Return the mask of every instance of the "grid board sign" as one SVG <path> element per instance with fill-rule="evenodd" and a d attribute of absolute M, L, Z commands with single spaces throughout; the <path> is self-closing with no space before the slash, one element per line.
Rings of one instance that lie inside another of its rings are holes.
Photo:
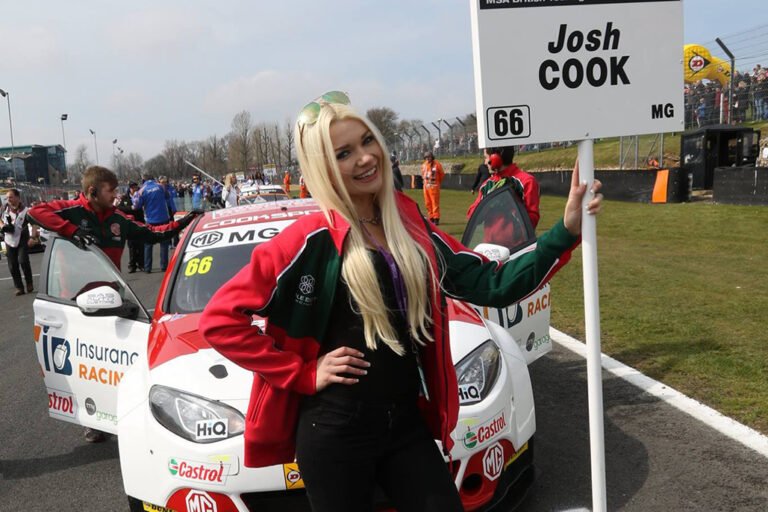
<path fill-rule="evenodd" d="M 683 131 L 683 39 L 682 0 L 470 0 L 477 118 L 480 146 L 489 147 L 678 131 Z"/>

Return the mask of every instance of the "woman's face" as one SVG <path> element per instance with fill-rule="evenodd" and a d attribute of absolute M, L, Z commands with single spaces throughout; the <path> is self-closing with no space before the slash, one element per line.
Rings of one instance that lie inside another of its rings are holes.
<path fill-rule="evenodd" d="M 361 121 L 354 119 L 344 119 L 332 122 L 330 126 L 330 136 L 344 186 L 353 200 L 368 199 L 372 200 L 374 195 L 379 192 L 382 186 L 383 164 L 383 151 L 373 134 Z"/>

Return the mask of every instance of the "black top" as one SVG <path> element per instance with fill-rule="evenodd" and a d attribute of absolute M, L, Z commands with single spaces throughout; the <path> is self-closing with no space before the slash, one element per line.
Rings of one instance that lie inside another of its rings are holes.
<path fill-rule="evenodd" d="M 369 349 L 365 342 L 362 316 L 353 309 L 347 284 L 340 279 L 337 288 L 326 335 L 319 355 L 327 353 L 339 347 L 345 346 L 359 350 L 365 354 L 364 359 L 372 364 L 367 369 L 367 375 L 343 375 L 358 378 L 359 382 L 351 385 L 341 384 L 332 384 L 318 393 L 318 397 L 334 397 L 342 400 L 359 401 L 378 404 L 407 402 L 415 400 L 419 392 L 419 378 L 413 343 L 409 334 L 407 321 L 402 314 L 397 311 L 397 301 L 391 276 L 385 259 L 378 251 L 370 250 L 386 306 L 390 312 L 390 319 L 398 338 L 406 349 L 406 354 L 400 357 L 379 339 L 376 351 Z"/>
<path fill-rule="evenodd" d="M 489 169 L 485 163 L 480 164 L 476 173 L 475 179 L 471 188 L 472 191 L 477 191 L 482 184 L 490 177 Z"/>

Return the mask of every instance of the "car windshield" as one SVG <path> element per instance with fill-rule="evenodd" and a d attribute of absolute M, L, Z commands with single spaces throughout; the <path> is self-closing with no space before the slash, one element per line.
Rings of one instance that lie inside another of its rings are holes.
<path fill-rule="evenodd" d="M 178 268 L 171 293 L 168 312 L 181 314 L 198 312 L 202 311 L 217 290 L 243 267 L 248 263 L 253 249 L 257 244 L 251 243 L 199 249 L 190 248 L 185 253 L 181 264 Z"/>

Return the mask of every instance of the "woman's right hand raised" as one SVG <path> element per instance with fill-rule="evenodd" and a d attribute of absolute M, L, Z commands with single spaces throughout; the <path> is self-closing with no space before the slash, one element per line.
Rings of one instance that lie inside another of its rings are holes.
<path fill-rule="evenodd" d="M 317 359 L 316 391 L 320 391 L 333 383 L 337 383 L 349 385 L 357 383 L 360 379 L 349 377 L 345 377 L 340 374 L 359 375 L 366 375 L 368 371 L 364 369 L 370 367 L 370 363 L 361 358 L 365 357 L 362 352 L 348 347 L 340 347 L 325 354 Z"/>

